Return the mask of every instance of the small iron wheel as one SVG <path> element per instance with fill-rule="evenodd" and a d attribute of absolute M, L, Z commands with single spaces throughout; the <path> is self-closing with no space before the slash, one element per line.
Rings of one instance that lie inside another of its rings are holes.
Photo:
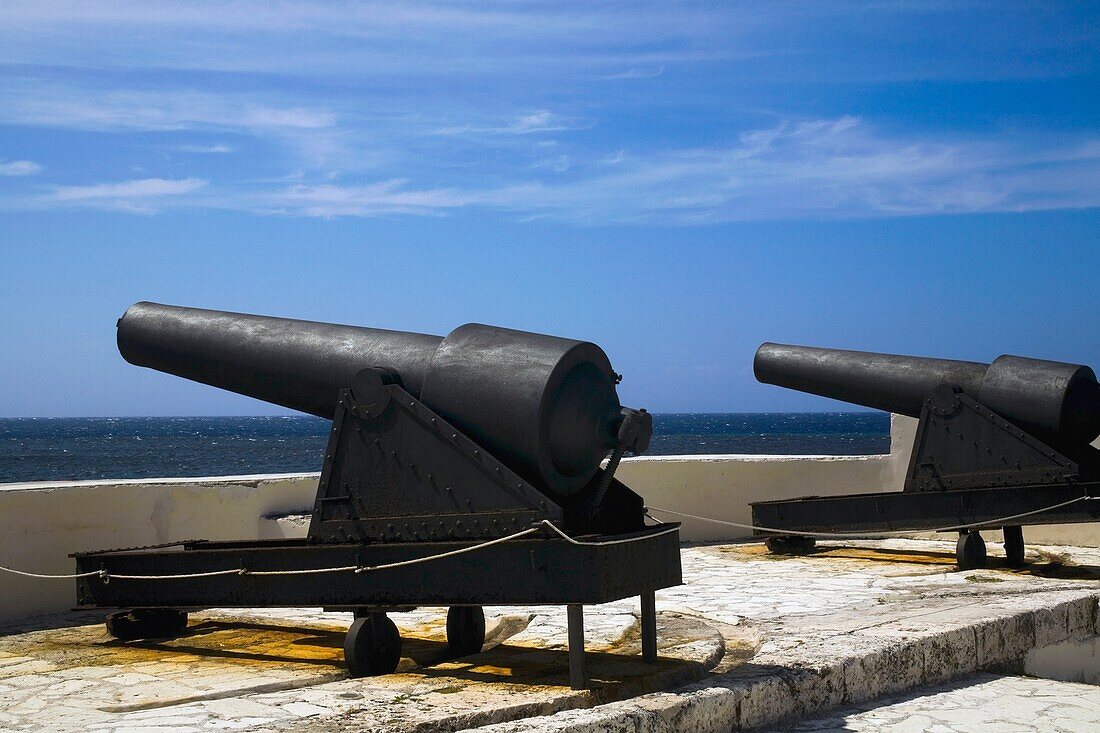
<path fill-rule="evenodd" d="M 109 614 L 106 619 L 106 627 L 109 634 L 118 639 L 126 641 L 157 638 L 175 638 L 187 627 L 187 612 L 173 609 L 138 609 L 128 611 L 120 611 Z"/>
<path fill-rule="evenodd" d="M 959 535 L 956 547 L 957 566 L 962 570 L 967 570 L 985 567 L 986 563 L 986 545 L 979 532 L 975 531 L 962 531 Z"/>
<path fill-rule="evenodd" d="M 349 673 L 352 677 L 373 676 L 392 673 L 396 670 L 400 660 L 402 641 L 398 629 L 385 613 L 369 613 L 356 618 L 345 637 L 344 654 Z"/>
<path fill-rule="evenodd" d="M 816 541 L 813 537 L 799 536 L 778 536 L 774 537 L 768 537 L 765 541 L 766 548 L 773 554 L 792 555 L 806 554 L 812 551 L 816 545 Z"/>
<path fill-rule="evenodd" d="M 486 626 L 482 606 L 453 606 L 448 609 L 446 629 L 447 637 L 450 653 L 456 657 L 463 657 L 480 652 L 484 643 Z"/>
<path fill-rule="evenodd" d="M 1025 563 L 1025 547 L 1022 530 L 1022 526 L 1010 526 L 1002 528 L 1004 539 L 1004 548 L 1008 566 L 1015 568 L 1022 567 Z"/>

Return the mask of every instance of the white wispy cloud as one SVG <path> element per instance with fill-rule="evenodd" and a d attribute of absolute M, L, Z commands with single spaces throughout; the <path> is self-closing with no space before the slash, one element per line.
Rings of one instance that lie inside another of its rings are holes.
<path fill-rule="evenodd" d="M 338 117 L 330 110 L 291 105 L 275 107 L 258 95 L 240 92 L 217 93 L 184 89 L 161 91 L 141 91 L 122 89 L 99 89 L 94 86 L 57 83 L 36 83 L 18 78 L 0 82 L 0 124 L 7 124 L 100 131 L 167 131 L 193 129 L 237 129 L 267 131 L 317 130 L 334 126 Z"/>
<path fill-rule="evenodd" d="M 873 119 L 814 113 L 839 82 L 926 79 L 1039 79 L 1085 73 L 1100 32 L 1024 4 L 1005 9 L 1004 23 L 960 52 L 956 32 L 985 11 L 954 2 L 820 3 L 813 0 L 737 5 L 676 2 L 643 6 L 563 0 L 371 3 L 263 0 L 181 3 L 164 0 L 11 1 L 0 4 L 0 132 L 26 136 L 32 146 L 46 135 L 86 152 L 33 177 L 24 160 L 0 164 L 6 206 L 88 206 L 146 212 L 169 206 L 211 206 L 289 216 L 438 216 L 464 207 L 490 210 L 520 219 L 553 218 L 579 222 L 701 222 L 812 217 L 878 216 L 1096 206 L 1100 134 L 1090 122 L 1038 125 L 1029 129 L 931 130 L 922 117 L 886 110 Z M 894 42 L 900 32 L 926 39 L 919 48 Z M 1042 34 L 1024 32 L 1033 16 L 1050 25 Z M 606 83 L 660 77 L 659 84 Z M 90 180 L 87 186 L 45 186 Z"/>
<path fill-rule="evenodd" d="M 208 181 L 196 178 L 178 179 L 147 178 L 124 181 L 75 186 L 56 186 L 47 194 L 26 201 L 31 208 L 62 208 L 78 206 L 124 211 L 135 213 L 153 213 L 161 208 L 165 199 L 186 196 L 207 185 Z"/>
<path fill-rule="evenodd" d="M 663 74 L 667 66 L 662 65 L 657 67 L 648 69 L 642 68 L 634 68 L 621 72 L 606 75 L 601 78 L 607 80 L 636 79 L 654 78 Z"/>
<path fill-rule="evenodd" d="M 512 75 L 523 65 L 525 71 L 567 65 L 573 68 L 608 67 L 608 71 L 659 61 L 641 46 L 678 39 L 730 38 L 745 32 L 761 12 L 743 9 L 736 21 L 721 10 L 676 3 L 674 23 L 668 23 L 669 8 L 639 6 L 627 9 L 595 3 L 538 1 L 511 5 L 494 2 L 442 3 L 429 0 L 402 2 L 269 2 L 261 0 L 234 0 L 216 3 L 181 3 L 156 0 L 111 2 L 10 0 L 0 6 L 0 40 L 11 63 L 270 72 L 274 70 L 299 74 L 355 70 L 382 76 L 395 72 L 440 75 L 471 72 Z M 689 48 L 679 58 L 693 57 L 699 52 Z"/>
<path fill-rule="evenodd" d="M 0 176 L 8 176 L 12 177 L 19 176 L 24 176 L 36 174 L 42 171 L 42 166 L 35 162 L 27 160 L 15 160 L 11 161 L 0 161 Z"/>
<path fill-rule="evenodd" d="M 393 180 L 369 186 L 305 185 L 269 194 L 267 210 L 293 215 L 320 216 L 372 216 L 387 212 L 436 216 L 461 207 L 506 210 L 524 218 L 549 217 L 585 223 L 646 222 L 682 224 L 794 218 L 827 219 L 1100 207 L 1100 146 L 1093 140 L 1037 145 L 1033 137 L 1010 144 L 1004 142 L 922 139 L 883 135 L 854 116 L 829 119 L 792 121 L 742 134 L 734 146 L 672 150 L 627 157 L 621 151 L 547 182 L 518 177 L 507 185 L 490 188 L 419 189 L 408 180 Z"/>
<path fill-rule="evenodd" d="M 395 214 L 430 215 L 476 203 L 476 197 L 450 189 L 408 189 L 406 180 L 394 179 L 365 185 L 340 186 L 329 184 L 300 184 L 263 193 L 246 196 L 237 204 L 267 213 L 321 217 L 337 217 L 341 216 L 372 217 Z"/>
<path fill-rule="evenodd" d="M 833 80 L 1044 78 L 1092 68 L 1099 29 L 1073 12 L 1052 11 L 1045 3 L 982 3 L 934 0 L 926 2 L 729 2 L 602 3 L 562 0 L 503 3 L 493 0 L 452 3 L 424 0 L 400 2 L 356 2 L 233 0 L 218 3 L 159 0 L 53 0 L 8 0 L 0 6 L 0 43 L 8 63 L 23 65 L 141 69 L 174 69 L 346 76 L 349 70 L 376 78 L 411 74 L 449 78 L 472 73 L 510 78 L 535 77 L 544 82 L 562 78 L 566 70 L 600 77 L 640 78 L 665 65 L 781 55 L 784 64 L 754 66 L 754 78 L 774 81 L 825 78 Z M 972 33 L 993 9 L 999 21 L 985 33 Z M 922 38 L 920 45 L 896 41 L 903 36 Z M 960 45 L 956 39 L 965 31 L 969 43 Z M 1038 34 L 1058 41 L 1037 43 Z"/>
<path fill-rule="evenodd" d="M 827 219 L 1100 207 L 1100 139 L 1040 141 L 1031 136 L 1017 140 L 954 140 L 886 135 L 854 116 L 830 119 L 794 120 L 742 133 L 729 146 L 596 155 L 576 166 L 569 155 L 547 158 L 515 170 L 508 180 L 494 186 L 419 185 L 414 178 L 390 178 L 373 181 L 256 181 L 222 185 L 197 197 L 192 195 L 208 182 L 199 178 L 175 179 L 154 178 L 83 186 L 63 186 L 23 203 L 34 208 L 84 206 L 147 213 L 171 205 L 227 208 L 271 215 L 318 217 L 439 216 L 464 208 L 504 211 L 520 219 L 551 218 L 581 223 L 644 222 L 687 225 L 716 222 L 797 218 Z M 531 175 L 545 169 L 554 175 L 545 179 Z"/>
<path fill-rule="evenodd" d="M 538 110 L 527 114 L 521 115 L 504 124 L 465 125 L 439 128 L 435 133 L 442 135 L 480 134 L 501 135 L 520 135 L 588 129 L 595 125 L 594 121 L 560 115 L 548 110 Z"/>
<path fill-rule="evenodd" d="M 563 173 L 569 170 L 570 166 L 570 159 L 568 155 L 560 155 L 554 157 L 540 160 L 532 164 L 530 167 L 536 170 L 550 170 L 559 173 Z"/>
<path fill-rule="evenodd" d="M 236 152 L 237 147 L 226 144 L 219 143 L 210 145 L 175 145 L 174 149 L 182 152 L 186 152 L 202 154 L 228 154 Z"/>

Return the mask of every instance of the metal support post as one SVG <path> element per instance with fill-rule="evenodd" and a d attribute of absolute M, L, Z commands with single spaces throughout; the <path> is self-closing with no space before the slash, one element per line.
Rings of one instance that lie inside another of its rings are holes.
<path fill-rule="evenodd" d="M 570 686 L 576 690 L 587 689 L 588 684 L 584 643 L 583 605 L 579 604 L 568 604 L 567 609 L 568 646 Z"/>
<path fill-rule="evenodd" d="M 641 612 L 640 617 L 640 627 L 643 661 L 647 663 L 653 663 L 657 661 L 658 654 L 657 649 L 656 612 L 655 601 L 655 592 L 651 590 L 640 595 Z"/>

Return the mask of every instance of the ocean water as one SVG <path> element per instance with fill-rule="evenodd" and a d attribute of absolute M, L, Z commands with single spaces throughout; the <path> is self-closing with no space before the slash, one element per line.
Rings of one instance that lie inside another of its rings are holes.
<path fill-rule="evenodd" d="M 331 422 L 308 416 L 273 417 L 0 418 L 0 483 L 31 481 L 204 476 L 241 474 L 319 471 Z M 878 411 L 853 413 L 730 413 L 656 414 L 649 455 L 704 454 L 814 454 L 853 455 L 889 452 L 889 415 Z"/>

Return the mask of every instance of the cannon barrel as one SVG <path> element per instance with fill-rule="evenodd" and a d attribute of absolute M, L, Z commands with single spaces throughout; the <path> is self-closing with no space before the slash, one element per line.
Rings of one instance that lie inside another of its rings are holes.
<path fill-rule="evenodd" d="M 985 363 L 767 343 L 758 348 L 754 361 L 754 373 L 758 381 L 918 418 L 923 404 L 938 385 L 959 386 L 964 393 L 1021 428 L 1063 445 L 1089 444 L 1100 432 L 1100 386 L 1092 369 L 1087 366 L 1008 355 L 1000 356 L 990 364 Z"/>
<path fill-rule="evenodd" d="M 383 367 L 397 374 L 404 389 L 463 431 L 537 487 L 553 496 L 570 496 L 591 482 L 601 460 L 615 447 L 621 407 L 615 390 L 616 376 L 605 353 L 592 343 L 478 324 L 461 325 L 446 337 L 165 305 L 143 302 L 131 306 L 117 324 L 118 349 L 126 361 L 332 420 L 340 388 L 349 388 L 357 372 L 367 367 Z"/>

